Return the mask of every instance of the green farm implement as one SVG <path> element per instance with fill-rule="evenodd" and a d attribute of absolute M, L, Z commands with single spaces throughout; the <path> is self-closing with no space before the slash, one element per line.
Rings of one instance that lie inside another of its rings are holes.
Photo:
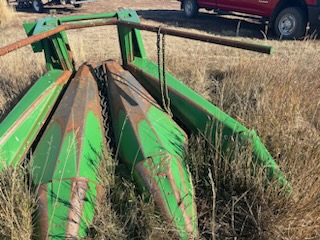
<path fill-rule="evenodd" d="M 236 143 L 250 149 L 254 163 L 261 167 L 270 181 L 274 180 L 282 187 L 290 187 L 288 182 L 255 132 L 248 129 L 223 112 L 164 70 L 166 66 L 154 63 L 147 58 L 140 31 L 156 32 L 160 41 L 161 34 L 180 37 L 270 54 L 273 50 L 271 47 L 201 35 L 162 27 L 157 27 L 141 24 L 135 11 L 122 10 L 116 13 L 109 13 L 58 18 L 48 17 L 24 25 L 27 38 L 0 49 L 0 56 L 30 44 L 35 52 L 44 52 L 46 63 L 47 73 L 36 82 L 0 124 L 0 171 L 5 171 L 8 166 L 16 166 L 24 162 L 28 153 L 33 152 L 29 162 L 31 178 L 38 191 L 39 200 L 38 217 L 40 239 L 54 239 L 58 238 L 71 239 L 85 237 L 94 217 L 96 205 L 104 191 L 99 182 L 98 170 L 101 166 L 102 155 L 109 152 L 105 128 L 112 129 L 112 141 L 121 160 L 125 164 L 140 190 L 150 193 L 162 215 L 177 232 L 181 239 L 193 239 L 198 237 L 196 204 L 191 177 L 185 162 L 189 134 L 201 134 L 207 136 L 208 140 L 214 142 L 219 131 L 223 151 L 228 154 Z M 122 59 L 122 65 L 112 60 L 107 60 L 97 64 L 84 64 L 78 69 L 74 69 L 73 58 L 65 30 L 112 25 L 117 27 Z M 108 121 L 104 119 L 107 111 Z"/>

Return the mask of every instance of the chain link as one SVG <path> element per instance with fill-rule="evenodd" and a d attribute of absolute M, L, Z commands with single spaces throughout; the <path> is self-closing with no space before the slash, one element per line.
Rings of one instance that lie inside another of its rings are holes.
<path fill-rule="evenodd" d="M 102 66 L 98 68 L 96 68 L 96 74 L 98 81 L 97 80 L 98 85 L 100 100 L 100 104 L 102 108 L 102 112 L 103 122 L 105 133 L 105 137 L 108 145 L 110 149 L 116 149 L 114 148 L 115 140 L 114 142 L 114 137 L 111 126 L 111 120 L 109 108 L 109 104 L 107 94 L 107 74 L 103 71 L 103 67 Z"/>
<path fill-rule="evenodd" d="M 165 111 L 172 117 L 172 113 L 170 107 L 170 101 L 167 84 L 166 79 L 166 72 L 165 67 L 166 69 L 165 60 L 165 34 L 162 34 L 162 45 L 160 48 L 160 42 L 161 42 L 160 38 L 161 34 L 161 27 L 159 27 L 157 34 L 157 57 L 158 71 L 158 75 L 160 87 L 160 91 L 162 99 L 162 104 Z M 162 49 L 162 70 L 161 67 L 161 47 Z"/>

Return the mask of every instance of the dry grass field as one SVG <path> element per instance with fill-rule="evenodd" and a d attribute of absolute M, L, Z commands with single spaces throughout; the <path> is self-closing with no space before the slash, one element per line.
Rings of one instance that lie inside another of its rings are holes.
<path fill-rule="evenodd" d="M 255 130 L 261 138 L 293 186 L 292 192 L 289 196 L 274 186 L 264 187 L 261 175 L 253 176 L 242 153 L 235 154 L 232 161 L 228 163 L 222 162 L 217 153 L 201 136 L 191 136 L 188 161 L 196 192 L 199 221 L 199 239 L 320 239 L 320 42 L 309 38 L 299 41 L 280 41 L 273 39 L 238 37 L 231 38 L 268 45 L 275 47 L 275 53 L 271 56 L 173 37 L 166 37 L 166 58 L 167 70 L 183 82 L 247 127 Z M 101 206 L 98 206 L 95 220 L 89 235 L 91 239 L 172 239 L 172 232 L 158 214 L 153 201 L 138 193 L 129 177 L 123 173 L 121 163 L 111 160 L 107 155 L 101 175 L 102 184 L 106 190 Z M 37 199 L 25 175 L 26 169 L 19 167 L 0 174 L 0 239 L 31 239 L 34 226 L 32 214 L 36 208 Z M 0 58 L 0 120 L 4 117 L 28 88 L 45 72 L 44 59 L 43 54 L 33 54 L 29 46 Z M 111 58 L 119 60 L 120 54 L 115 26 L 102 28 L 75 30 L 68 32 L 77 67 L 85 61 L 96 62 Z M 22 25 L 23 20 L 35 19 L 35 14 L 22 12 L 14 13 L 4 5 L 4 0 L 0 0 L 0 47 L 25 37 Z M 139 10 L 177 8 L 178 3 L 166 0 L 158 1 L 153 5 L 151 0 L 137 0 L 128 2 L 123 0 L 105 6 L 99 0 L 100 11 L 116 11 L 118 7 L 129 7 Z M 142 32 L 149 59 L 156 60 L 156 34 Z M 98 11 L 98 7 L 88 6 L 71 15 Z M 203 29 L 190 26 L 187 31 L 206 33 Z M 142 19 L 144 23 L 160 25 L 152 19 Z M 247 33 L 251 31 L 249 27 L 243 30 Z M 220 30 L 216 35 L 226 35 Z"/>

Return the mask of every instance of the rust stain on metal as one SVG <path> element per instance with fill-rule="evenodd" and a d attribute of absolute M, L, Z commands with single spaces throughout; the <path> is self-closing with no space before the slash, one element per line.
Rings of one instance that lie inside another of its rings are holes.
<path fill-rule="evenodd" d="M 29 116 L 32 112 L 34 108 L 46 98 L 48 93 L 57 85 L 64 85 L 69 79 L 72 73 L 71 71 L 65 71 L 56 81 L 56 83 L 46 91 L 33 103 L 30 106 L 20 117 L 5 134 L 0 140 L 0 145 L 2 144 L 11 136 L 18 126 L 20 126 Z"/>
<path fill-rule="evenodd" d="M 68 219 L 65 236 L 72 238 L 77 237 L 81 222 L 84 204 L 87 202 L 86 197 L 88 190 L 88 183 L 91 182 L 95 184 L 96 189 L 97 193 L 96 200 L 100 201 L 102 197 L 104 191 L 102 186 L 85 178 L 81 177 L 76 177 L 74 178 L 67 178 L 62 181 L 71 181 L 71 188 L 70 205 L 67 218 Z M 40 230 L 40 239 L 48 239 L 49 232 L 49 228 L 48 203 L 48 193 L 47 188 L 48 184 L 52 184 L 54 182 L 58 182 L 61 180 L 57 180 L 40 185 L 38 190 L 39 208 L 38 207 Z"/>
<path fill-rule="evenodd" d="M 99 120 L 101 129 L 103 129 L 103 121 L 101 116 L 102 110 L 100 104 L 99 97 L 99 93 L 95 78 L 92 73 L 93 70 L 87 65 L 82 65 L 79 69 L 75 77 L 71 81 L 69 86 L 53 117 L 52 116 L 52 121 L 56 122 L 60 125 L 64 135 L 68 134 L 70 132 L 74 132 L 76 135 L 75 143 L 78 146 L 79 150 L 77 153 L 77 174 L 79 173 L 80 163 L 80 156 L 82 149 L 82 145 L 84 137 L 85 132 L 80 130 L 86 125 L 86 117 L 88 112 L 92 112 Z M 106 141 L 103 137 L 104 144 L 106 145 Z M 54 163 L 58 165 L 58 162 Z"/>
<path fill-rule="evenodd" d="M 60 85 L 64 85 L 71 76 L 72 75 L 72 71 L 64 71 L 64 72 L 56 81 L 57 84 Z"/>
<path fill-rule="evenodd" d="M 183 215 L 184 220 L 186 224 L 186 228 L 188 233 L 191 234 L 193 234 L 193 226 L 192 221 L 189 215 L 187 214 L 186 210 L 189 206 L 189 208 L 193 206 L 192 202 L 187 206 L 185 206 L 184 201 L 184 199 L 187 199 L 186 196 L 181 196 L 177 187 L 175 183 L 174 177 L 172 172 L 172 168 L 168 168 L 167 170 L 166 168 L 166 174 L 173 190 L 176 199 L 179 204 L 179 206 L 178 206 L 181 211 Z M 180 176 L 183 175 L 181 172 L 182 167 L 180 162 L 176 160 L 177 161 L 171 163 L 173 164 L 177 163 L 179 167 Z M 185 180 L 183 177 L 181 181 L 184 183 L 186 181 Z M 185 190 L 186 195 L 188 192 L 190 192 Z M 184 185 L 183 183 L 184 187 L 185 187 L 185 183 Z"/>
<path fill-rule="evenodd" d="M 161 209 L 161 214 L 165 217 L 170 220 L 171 216 L 161 194 L 161 191 L 156 181 L 152 176 L 152 173 L 147 169 L 143 166 L 147 160 L 148 164 L 153 164 L 151 158 L 147 159 L 139 162 L 135 165 L 135 168 L 148 187 L 148 189 L 154 200 L 159 209 Z"/>
<path fill-rule="evenodd" d="M 146 79 L 149 84 L 149 86 L 148 86 L 141 81 L 141 82 L 147 90 L 151 92 L 153 95 L 157 95 L 155 91 L 158 91 L 159 79 L 152 76 L 141 69 L 137 67 L 131 63 L 126 64 L 126 69 L 127 69 L 136 77 L 140 79 L 142 78 Z M 188 98 L 177 91 L 173 88 L 168 85 L 169 94 L 172 93 L 172 94 L 177 96 L 187 103 L 195 106 L 202 111 L 208 114 L 209 115 L 210 113 L 202 106 L 192 101 Z M 188 120 L 184 118 L 184 122 L 188 123 Z M 180 110 L 176 108 L 176 112 L 180 112 Z M 172 108 L 175 106 L 171 106 Z"/>
<path fill-rule="evenodd" d="M 38 221 L 40 225 L 40 239 L 47 239 L 49 226 L 48 225 L 48 201 L 47 188 L 47 184 L 44 184 L 39 186 L 38 191 L 39 206 L 38 210 L 39 214 L 39 221 Z"/>
<path fill-rule="evenodd" d="M 118 121 L 119 111 L 126 108 L 127 120 L 126 124 L 130 124 L 136 136 L 139 136 L 138 125 L 139 121 L 145 120 L 146 114 L 151 106 L 154 106 L 160 109 L 162 109 L 142 85 L 128 72 L 123 69 L 117 62 L 113 61 L 106 61 L 105 64 L 105 68 L 109 77 L 108 81 L 109 93 L 111 96 L 112 101 L 109 102 L 113 103 L 111 107 L 114 112 L 114 116 Z M 139 149 L 144 156 L 145 154 L 143 149 Z M 141 144 L 140 140 L 141 139 L 137 138 L 138 143 Z"/>
<path fill-rule="evenodd" d="M 123 21 L 118 21 L 116 25 L 121 26 L 132 28 L 153 32 L 157 33 L 160 32 L 160 33 L 178 37 L 205 42 L 212 43 L 225 46 L 234 47 L 241 49 L 270 54 L 272 53 L 273 49 L 272 47 L 244 42 L 240 41 L 223 38 L 213 36 L 194 33 L 173 29 L 168 28 L 164 27 L 154 26 L 138 23 Z"/>
<path fill-rule="evenodd" d="M 160 153 L 158 157 L 162 159 L 160 164 L 155 164 L 152 157 L 144 159 L 136 159 L 137 162 L 134 167 L 152 195 L 156 204 L 166 218 L 172 221 L 172 225 L 175 219 L 172 219 L 175 209 L 168 208 L 168 194 L 173 195 L 178 205 L 176 207 L 181 210 L 188 234 L 192 235 L 194 231 L 193 226 L 192 216 L 189 216 L 187 211 L 189 206 L 194 207 L 193 201 L 186 205 L 186 200 L 185 196 L 180 196 L 180 189 L 175 183 L 172 171 L 172 164 L 177 164 L 179 171 L 182 171 L 182 167 L 180 162 L 178 156 L 173 157 L 173 155 Z M 138 130 L 138 126 L 139 122 L 146 119 L 146 114 L 151 106 L 159 106 L 151 96 L 133 76 L 126 71 L 117 63 L 113 61 L 105 62 L 105 72 L 108 72 L 108 79 L 109 93 L 111 96 L 112 101 L 111 102 L 115 117 L 117 117 L 121 108 L 127 115 L 127 120 L 136 136 L 136 141 L 140 142 Z M 167 178 L 171 186 L 171 192 L 161 188 L 156 179 L 157 177 L 162 178 Z M 181 186 L 186 194 L 190 193 L 185 186 Z M 139 149 L 144 157 L 146 157 L 143 149 Z M 181 178 L 183 183 L 184 178 L 184 174 L 180 173 Z M 159 138 L 155 130 L 153 134 Z M 159 172 L 159 166 L 161 170 Z M 164 195 L 161 193 L 164 191 Z"/>
<path fill-rule="evenodd" d="M 190 181 L 190 182 L 193 187 L 192 183 L 192 180 L 190 179 L 185 179 L 184 176 L 183 171 L 183 167 L 179 161 L 177 162 L 179 162 L 178 165 L 180 177 L 182 180 L 183 178 L 182 182 L 189 181 Z M 192 206 L 190 205 L 191 206 L 186 206 L 193 209 L 197 209 L 197 207 L 194 201 L 192 202 Z M 184 190 L 186 193 L 190 191 L 187 188 L 186 184 L 183 185 L 184 189 Z M 195 193 L 193 192 L 192 192 L 193 194 Z M 192 191 L 194 190 L 193 188 Z"/>
<path fill-rule="evenodd" d="M 149 93 L 145 88 L 143 88 L 141 84 L 137 81 L 134 78 L 131 74 L 123 69 L 120 64 L 114 61 L 108 61 L 105 64 L 107 70 L 108 68 L 108 72 L 111 77 L 115 82 L 115 84 L 126 92 L 135 100 L 142 112 L 147 112 L 148 108 L 152 105 L 160 109 L 162 108 L 159 105 Z M 119 95 L 124 96 L 124 93 Z"/>
<path fill-rule="evenodd" d="M 171 215 L 168 211 L 166 204 L 166 194 L 174 194 L 176 200 L 179 205 L 177 206 L 181 211 L 183 215 L 184 220 L 186 224 L 186 229 L 188 233 L 191 237 L 194 231 L 191 216 L 189 216 L 186 210 L 188 207 L 190 208 L 194 207 L 194 202 L 190 203 L 190 205 L 186 206 L 183 201 L 185 196 L 180 196 L 179 190 L 176 185 L 175 182 L 170 164 L 167 164 L 165 170 L 157 174 L 158 177 L 167 177 L 170 183 L 173 192 L 171 193 L 166 192 L 164 197 L 161 193 L 161 190 L 157 182 L 154 177 L 155 171 L 157 171 L 156 165 L 154 168 L 148 169 L 144 167 L 145 162 L 147 162 L 147 165 L 154 165 L 152 158 L 147 159 L 142 161 L 136 164 L 135 168 L 138 172 L 140 176 L 144 181 L 147 184 L 149 192 L 153 195 L 154 200 L 164 216 L 169 220 L 174 221 L 174 219 L 171 219 Z M 182 164 L 178 161 L 172 162 L 172 157 L 171 155 L 169 161 L 173 164 L 177 163 L 178 165 Z M 179 169 L 183 168 L 179 165 Z M 172 212 L 175 211 L 171 208 Z"/>
<path fill-rule="evenodd" d="M 71 183 L 71 191 L 70 202 L 70 206 L 68 214 L 68 221 L 66 231 L 66 236 L 71 237 L 77 237 L 80 226 L 81 219 L 82 215 L 82 212 L 85 201 L 86 194 L 88 186 L 88 184 L 86 180 L 82 179 L 74 178 Z"/>
<path fill-rule="evenodd" d="M 209 36 L 201 34 L 187 32 L 179 30 L 172 29 L 164 27 L 152 26 L 144 24 L 122 21 L 113 18 L 106 21 L 86 23 L 68 24 L 61 25 L 53 29 L 46 32 L 31 36 L 25 39 L 18 41 L 0 49 L 0 57 L 10 52 L 28 45 L 42 40 L 46 38 L 56 34 L 62 31 L 68 30 L 102 26 L 111 25 L 123 26 L 147 31 L 156 32 L 160 32 L 160 33 L 179 37 L 222 45 L 226 46 L 235 47 L 242 49 L 260 52 L 270 54 L 272 51 L 272 47 L 254 44 L 233 40 L 221 38 L 213 36 Z M 129 60 L 133 61 L 133 56 L 129 56 Z"/>
<path fill-rule="evenodd" d="M 76 24 L 67 24 L 61 25 L 51 30 L 35 35 L 29 37 L 11 44 L 5 47 L 0 48 L 0 56 L 2 56 L 8 53 L 28 45 L 31 44 L 38 42 L 44 39 L 54 35 L 62 31 L 76 29 L 86 28 L 90 27 L 94 27 L 110 25 L 114 25 L 118 22 L 115 18 L 110 20 L 101 22 Z"/>

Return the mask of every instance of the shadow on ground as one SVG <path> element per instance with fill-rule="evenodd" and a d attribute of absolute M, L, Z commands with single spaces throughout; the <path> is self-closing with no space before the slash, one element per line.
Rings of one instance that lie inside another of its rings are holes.
<path fill-rule="evenodd" d="M 194 29 L 204 31 L 218 35 L 225 36 L 234 36 L 254 38 L 263 39 L 267 37 L 272 38 L 276 37 L 267 29 L 266 23 L 259 22 L 259 18 L 245 18 L 239 15 L 224 14 L 210 13 L 201 12 L 194 18 L 190 19 L 185 17 L 183 12 L 178 10 L 139 10 L 138 13 L 142 18 L 155 21 L 172 26 L 179 27 Z"/>
<path fill-rule="evenodd" d="M 63 5 L 65 6 L 59 5 L 45 5 L 42 13 L 38 13 L 40 18 L 41 15 L 54 14 L 68 14 L 80 12 L 79 11 L 80 8 L 76 8 L 72 5 Z M 22 6 L 17 6 L 16 9 L 17 12 L 21 12 L 32 13 L 37 14 L 30 5 L 20 5 Z"/>

